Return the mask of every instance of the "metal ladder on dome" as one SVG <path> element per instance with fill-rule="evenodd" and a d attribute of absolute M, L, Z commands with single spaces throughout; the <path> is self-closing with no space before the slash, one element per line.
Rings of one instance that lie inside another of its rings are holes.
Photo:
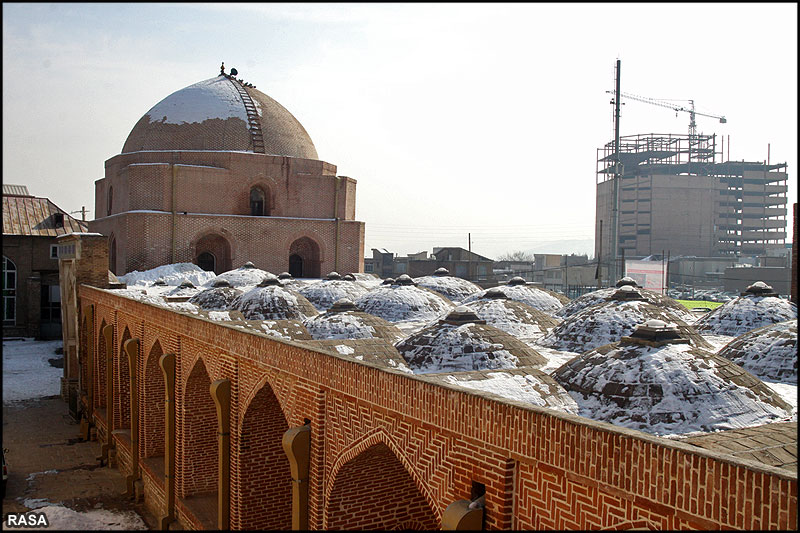
<path fill-rule="evenodd" d="M 248 126 L 253 144 L 253 149 L 255 153 L 265 153 L 265 147 L 258 112 L 252 99 L 243 86 L 236 80 L 232 76 L 230 79 L 236 88 L 242 98 L 247 115 L 248 122 Z"/>

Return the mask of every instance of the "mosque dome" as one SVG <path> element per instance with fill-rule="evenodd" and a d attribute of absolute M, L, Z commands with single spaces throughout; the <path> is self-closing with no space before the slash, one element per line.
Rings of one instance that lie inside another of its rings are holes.
<path fill-rule="evenodd" d="M 215 77 L 188 86 L 171 94 L 159 102 L 143 115 L 133 128 L 124 144 L 122 152 L 187 150 L 208 151 L 240 151 L 318 160 L 317 152 L 311 139 L 301 123 L 287 110 L 277 102 L 251 85 L 238 81 L 232 76 L 221 74 Z"/>

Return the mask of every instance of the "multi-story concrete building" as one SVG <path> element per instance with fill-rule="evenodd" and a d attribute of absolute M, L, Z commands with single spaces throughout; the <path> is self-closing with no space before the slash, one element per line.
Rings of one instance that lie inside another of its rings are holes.
<path fill-rule="evenodd" d="M 364 223 L 355 220 L 356 180 L 336 174 L 336 166 L 319 160 L 313 142 L 299 121 L 275 100 L 222 70 L 218 76 L 189 86 L 170 95 L 150 109 L 133 128 L 120 153 L 105 162 L 105 177 L 95 182 L 95 220 L 90 223 L 90 230 L 110 237 L 110 269 L 115 275 L 177 262 L 193 262 L 205 269 L 221 273 L 251 260 L 257 267 L 277 273 L 287 271 L 297 277 L 318 277 L 329 271 L 362 272 L 363 266 Z"/>
<path fill-rule="evenodd" d="M 619 150 L 620 172 L 617 184 L 617 208 L 615 214 L 614 203 L 615 149 L 613 141 L 598 151 L 596 180 L 597 192 L 595 254 L 605 267 L 610 267 L 614 252 L 613 239 L 618 240 L 617 257 L 639 257 L 670 252 L 671 256 L 738 257 L 765 255 L 770 248 L 783 247 L 786 236 L 787 163 L 722 161 L 722 149 L 714 135 L 671 135 L 649 134 L 620 137 Z"/>

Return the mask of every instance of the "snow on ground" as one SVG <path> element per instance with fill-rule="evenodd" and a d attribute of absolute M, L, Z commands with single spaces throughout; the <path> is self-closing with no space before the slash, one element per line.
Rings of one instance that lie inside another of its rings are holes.
<path fill-rule="evenodd" d="M 56 359 L 64 356 L 54 354 L 56 349 L 62 347 L 62 340 L 48 341 L 37 341 L 29 338 L 22 340 L 3 340 L 3 403 L 11 402 L 56 395 L 60 394 L 60 379 L 63 375 L 63 369 L 54 367 L 48 363 L 48 359 Z"/>
<path fill-rule="evenodd" d="M 578 414 L 579 409 L 577 403 L 562 388 L 560 394 L 554 394 L 548 385 L 532 374 L 526 375 L 512 374 L 505 372 L 490 372 L 486 379 L 464 380 L 451 375 L 445 378 L 445 382 L 466 388 L 493 393 L 503 397 L 547 408 L 560 410 L 574 414 Z"/>
<path fill-rule="evenodd" d="M 119 512 L 101 509 L 94 509 L 83 512 L 79 512 L 60 505 L 51 503 L 44 500 L 25 500 L 22 504 L 38 513 L 44 513 L 50 527 L 25 527 L 24 530 L 147 530 L 148 528 L 140 516 L 131 511 Z M 8 523 L 3 521 L 3 530 L 9 529 Z"/>

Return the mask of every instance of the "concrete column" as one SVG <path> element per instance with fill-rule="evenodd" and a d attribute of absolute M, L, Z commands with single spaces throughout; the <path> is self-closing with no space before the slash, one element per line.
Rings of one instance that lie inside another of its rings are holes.
<path fill-rule="evenodd" d="M 137 374 L 139 347 L 140 344 L 139 339 L 133 338 L 124 342 L 123 349 L 127 356 L 129 366 L 130 396 L 130 429 L 132 465 L 132 472 L 126 479 L 127 489 L 125 495 L 129 497 L 135 497 L 136 493 L 136 483 L 139 479 L 138 433 L 139 422 L 138 401 Z"/>
<path fill-rule="evenodd" d="M 176 446 L 175 423 L 175 379 L 176 359 L 175 354 L 163 354 L 158 361 L 163 374 L 165 383 L 165 488 L 166 504 L 165 515 L 160 520 L 160 530 L 168 530 L 170 523 L 175 522 L 175 454 Z"/>
<path fill-rule="evenodd" d="M 216 406 L 218 419 L 218 524 L 218 530 L 226 530 L 230 528 L 230 408 L 231 382 L 226 379 L 213 381 L 210 386 L 210 392 Z"/>
<path fill-rule="evenodd" d="M 470 508 L 471 500 L 459 500 L 450 504 L 446 509 L 442 517 L 442 530 L 483 530 L 483 519 L 484 509 L 479 507 Z"/>
<path fill-rule="evenodd" d="M 292 530 L 308 530 L 308 501 L 309 487 L 308 483 L 310 456 L 310 429 L 308 425 L 288 429 L 284 434 L 282 440 L 282 446 L 290 462 L 292 481 Z"/>
<path fill-rule="evenodd" d="M 114 428 L 113 419 L 114 390 L 113 383 L 113 325 L 106 325 L 101 332 L 103 339 L 100 341 L 105 343 L 106 361 L 106 440 L 101 449 L 101 462 L 108 463 L 110 450 L 114 447 L 112 433 Z"/>

